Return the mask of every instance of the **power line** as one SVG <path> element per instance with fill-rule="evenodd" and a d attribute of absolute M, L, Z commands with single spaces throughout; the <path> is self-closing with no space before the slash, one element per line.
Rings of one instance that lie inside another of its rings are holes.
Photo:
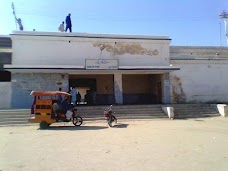
<path fill-rule="evenodd" d="M 81 19 L 79 18 L 86 20 L 100 20 L 117 21 L 143 21 L 153 21 L 157 20 L 162 21 L 186 21 L 186 18 L 167 18 L 161 17 L 163 18 L 155 17 L 144 17 L 146 16 L 140 17 L 123 17 L 125 16 L 114 17 L 95 15 L 76 15 L 75 19 Z M 35 12 L 19 12 L 19 14 L 29 15 L 34 16 L 38 16 L 54 18 L 61 18 L 57 15 L 42 14 Z M 204 20 L 205 22 L 205 18 L 197 17 L 192 17 L 187 20 L 196 21 Z M 208 18 L 208 20 L 213 20 L 210 18 Z M 64 16 L 63 18 L 65 18 Z M 215 17 L 214 19 L 216 19 Z"/>

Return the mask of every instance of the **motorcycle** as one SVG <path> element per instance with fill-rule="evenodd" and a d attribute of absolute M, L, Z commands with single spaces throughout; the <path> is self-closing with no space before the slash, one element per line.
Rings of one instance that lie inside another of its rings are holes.
<path fill-rule="evenodd" d="M 68 110 L 66 114 L 60 113 L 57 114 L 57 118 L 52 118 L 57 120 L 55 121 L 57 122 L 61 121 L 64 122 L 72 122 L 75 126 L 79 126 L 83 123 L 83 119 L 79 116 L 77 114 L 77 109 L 75 108 L 71 108 L 73 109 Z M 69 120 L 67 119 L 66 118 L 67 115 L 70 115 L 70 119 Z"/>
<path fill-rule="evenodd" d="M 113 127 L 113 122 L 117 123 L 117 119 L 116 118 L 112 113 L 113 113 L 112 109 L 112 105 L 109 106 L 111 107 L 109 107 L 104 110 L 104 116 L 107 121 L 107 122 L 109 126 L 109 127 Z"/>

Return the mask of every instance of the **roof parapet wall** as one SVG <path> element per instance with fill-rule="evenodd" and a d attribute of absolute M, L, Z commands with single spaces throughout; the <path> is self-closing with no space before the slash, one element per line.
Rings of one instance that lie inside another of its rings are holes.
<path fill-rule="evenodd" d="M 206 59 L 228 59 L 228 47 L 224 47 L 206 46 L 170 46 L 170 59 L 173 60 L 189 60 Z"/>

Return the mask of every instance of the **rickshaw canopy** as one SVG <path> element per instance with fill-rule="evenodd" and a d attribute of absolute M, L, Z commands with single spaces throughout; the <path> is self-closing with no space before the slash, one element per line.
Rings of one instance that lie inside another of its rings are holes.
<path fill-rule="evenodd" d="M 35 96 L 58 96 L 59 95 L 70 96 L 70 94 L 65 92 L 59 91 L 33 91 L 29 94 Z"/>

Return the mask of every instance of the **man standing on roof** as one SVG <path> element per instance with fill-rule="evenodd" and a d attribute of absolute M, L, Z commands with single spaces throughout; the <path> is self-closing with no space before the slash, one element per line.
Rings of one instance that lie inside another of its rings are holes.
<path fill-rule="evenodd" d="M 71 15 L 69 12 L 68 17 L 67 15 L 65 22 L 66 20 L 66 27 L 65 31 L 66 33 L 69 27 L 70 32 L 72 32 L 72 30 L 71 17 L 70 19 Z"/>
<path fill-rule="evenodd" d="M 23 30 L 22 20 L 21 19 L 16 17 L 14 10 L 13 12 L 14 16 L 17 23 L 18 23 L 19 27 L 19 28 L 22 32 Z"/>

